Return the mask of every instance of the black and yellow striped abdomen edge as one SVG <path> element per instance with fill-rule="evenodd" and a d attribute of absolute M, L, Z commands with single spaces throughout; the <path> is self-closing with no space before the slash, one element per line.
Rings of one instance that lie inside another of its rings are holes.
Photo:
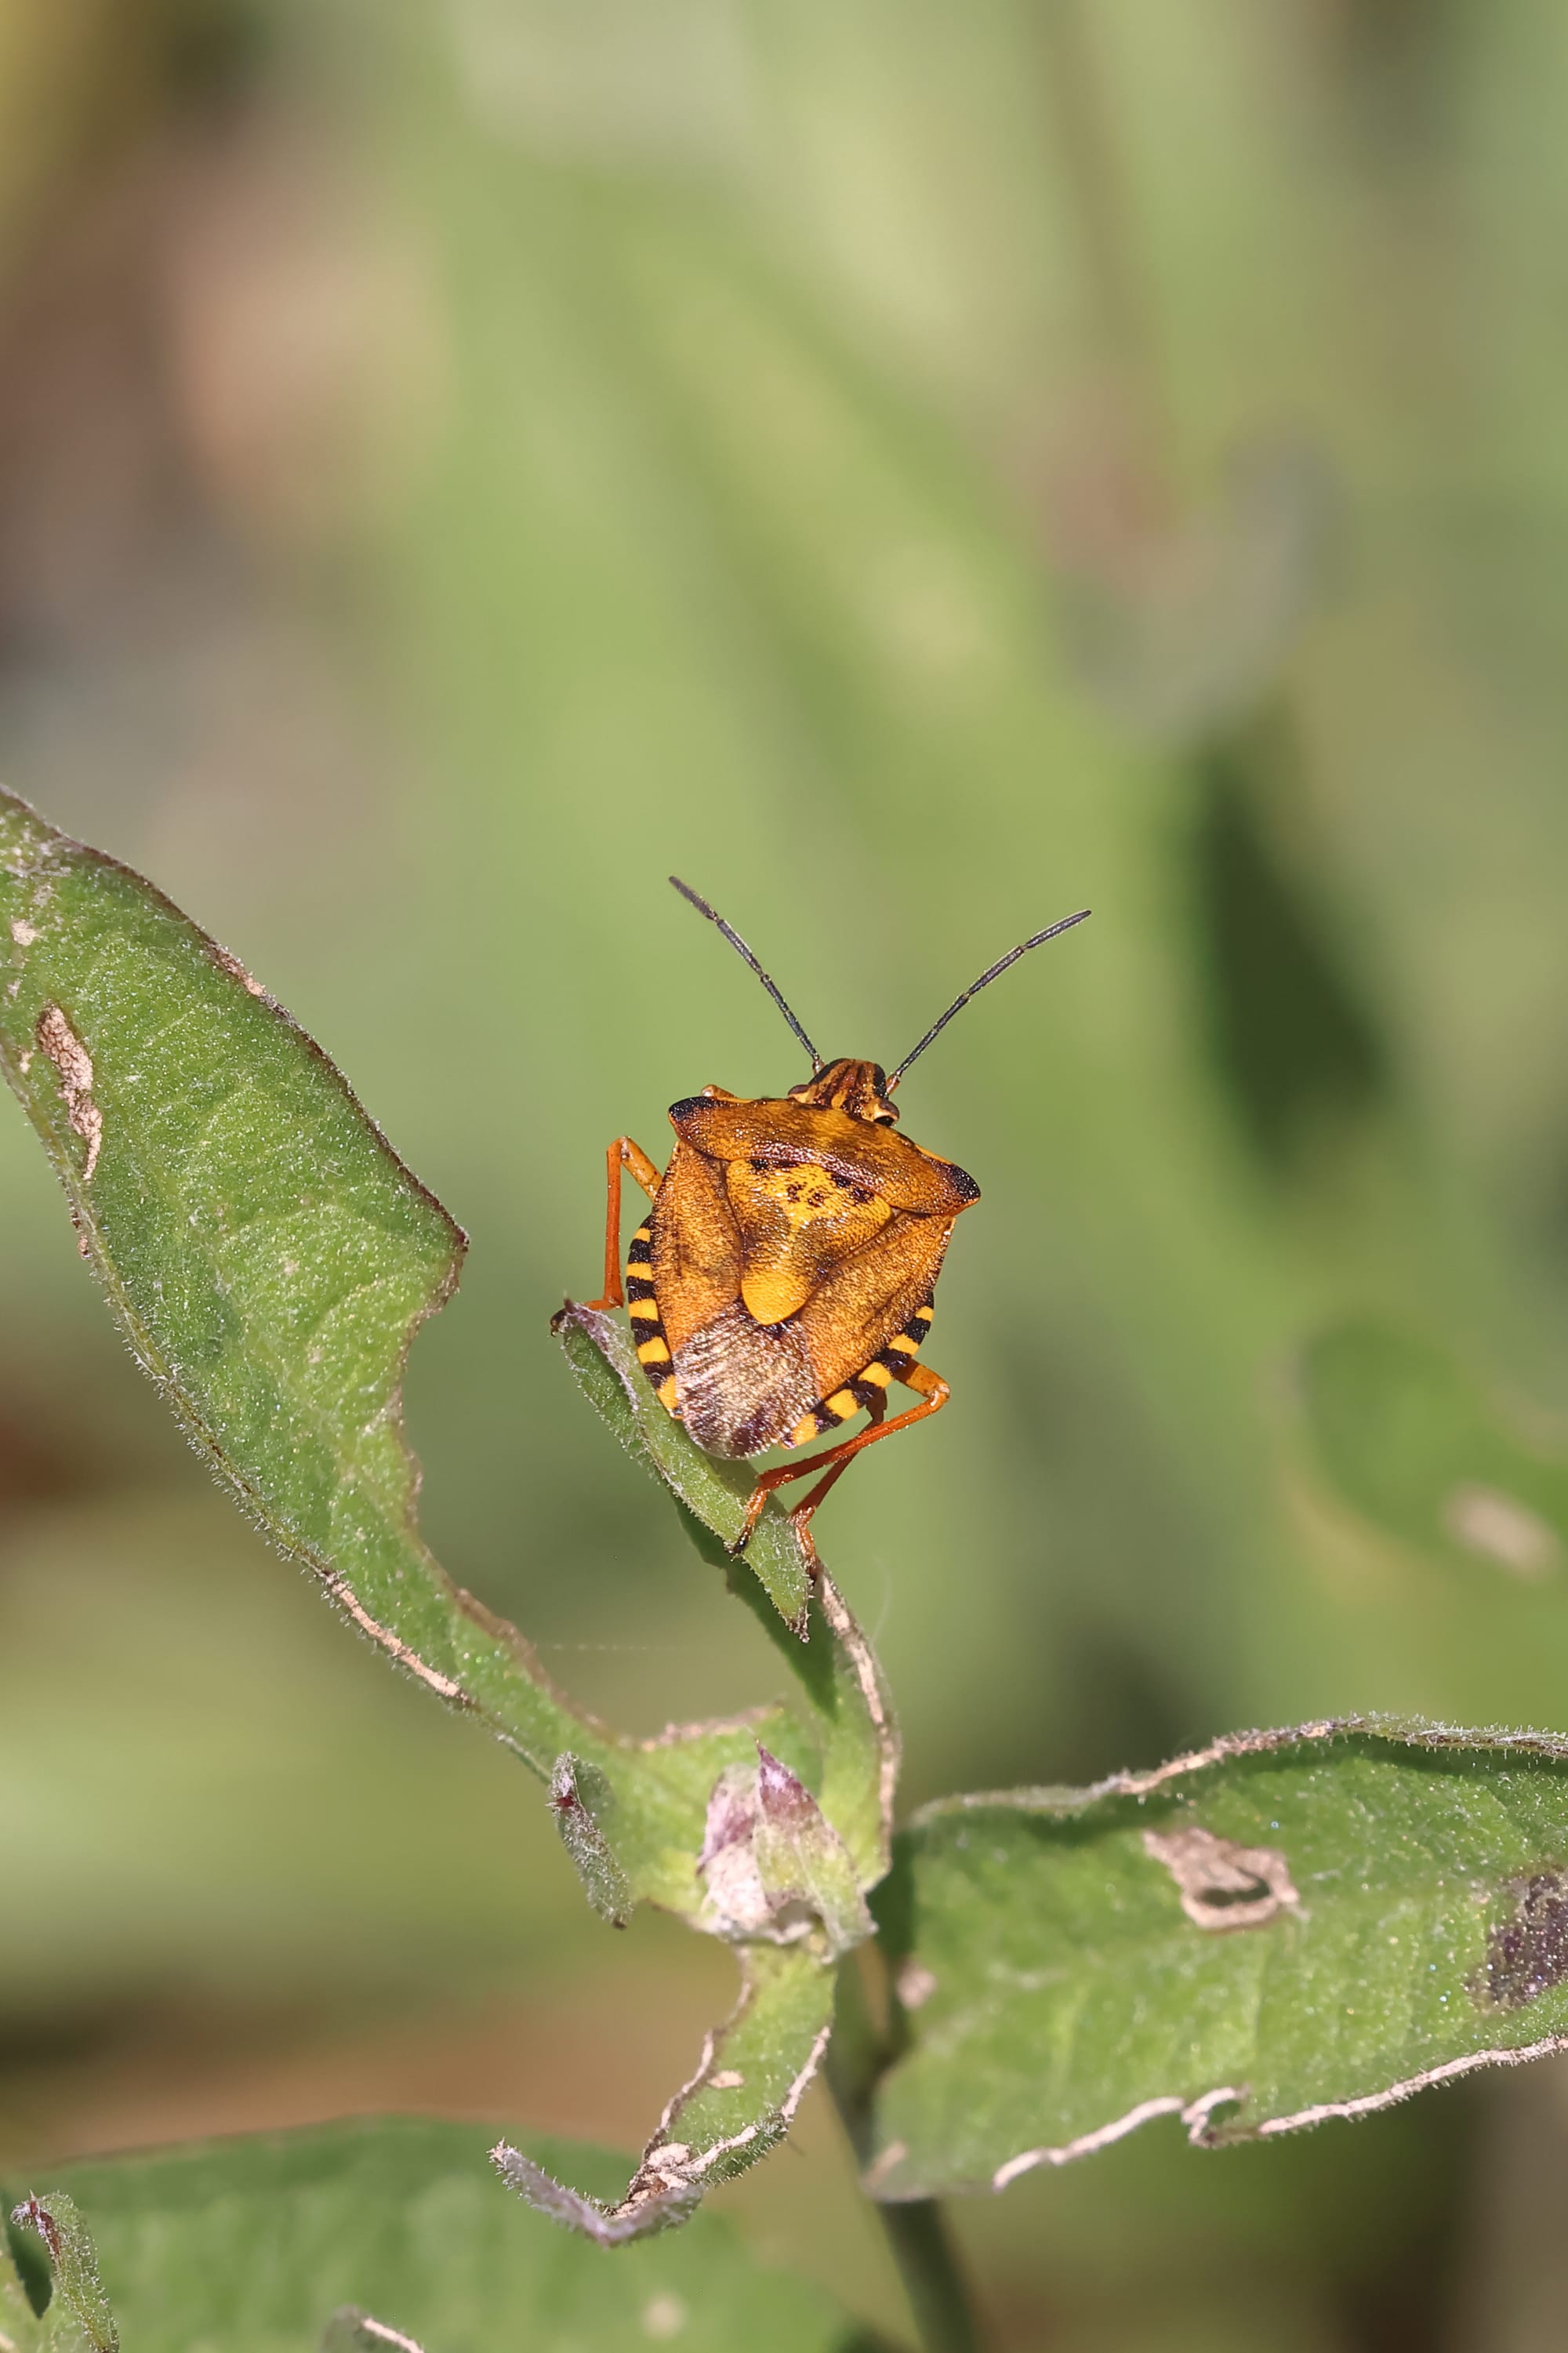
<path fill-rule="evenodd" d="M 671 1354 L 664 1333 L 651 1273 L 652 1248 L 650 1229 L 645 1222 L 634 1235 L 628 1248 L 624 1275 L 626 1302 L 637 1356 L 650 1379 L 658 1401 L 673 1415 L 678 1408 L 678 1386 L 672 1366 Z"/>
<path fill-rule="evenodd" d="M 910 1317 L 907 1326 L 853 1380 L 823 1400 L 790 1431 L 782 1443 L 791 1448 L 799 1447 L 849 1420 L 857 1412 L 875 1407 L 892 1381 L 902 1377 L 911 1368 L 935 1314 L 931 1298 Z"/>

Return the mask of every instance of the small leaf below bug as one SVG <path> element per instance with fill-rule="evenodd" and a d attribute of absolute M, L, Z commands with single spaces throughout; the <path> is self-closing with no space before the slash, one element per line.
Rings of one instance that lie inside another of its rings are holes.
<path fill-rule="evenodd" d="M 37 2235 L 47 2253 L 53 2286 L 51 2316 L 58 2306 L 58 2321 L 52 2316 L 47 2340 L 53 2353 L 75 2353 L 78 2346 L 89 2353 L 118 2353 L 120 2340 L 115 2319 L 100 2274 L 97 2253 L 86 2224 L 71 2198 L 63 2191 L 25 2198 L 16 2208 L 11 2218 L 16 2229 Z"/>
<path fill-rule="evenodd" d="M 754 1943 L 742 1948 L 742 1994 L 734 2013 L 706 2042 L 699 2070 L 668 2106 L 622 2199 L 611 2203 L 574 2189 L 504 2141 L 491 2150 L 491 2160 L 502 2179 L 536 2210 L 607 2246 L 662 2232 L 687 2220 L 707 2190 L 752 2166 L 785 2136 L 826 2051 L 833 2016 L 835 1972 L 802 1945 L 781 1947 Z"/>
<path fill-rule="evenodd" d="M 602 1916 L 619 1927 L 627 1924 L 635 1901 L 630 1884 L 602 1825 L 601 1817 L 614 1807 L 614 1794 L 601 1770 L 568 1753 L 558 1758 L 550 1786 L 550 1804 L 562 1841 L 575 1864 L 591 1905 Z"/>
<path fill-rule="evenodd" d="M 831 1955 L 838 1957 L 871 1935 L 871 1922 L 848 1854 L 803 1784 L 760 1745 L 755 1768 L 731 1766 L 720 1778 L 709 1804 L 707 1831 L 700 1863 L 715 1934 L 738 1939 L 757 1938 L 793 1944 L 821 1934 Z"/>

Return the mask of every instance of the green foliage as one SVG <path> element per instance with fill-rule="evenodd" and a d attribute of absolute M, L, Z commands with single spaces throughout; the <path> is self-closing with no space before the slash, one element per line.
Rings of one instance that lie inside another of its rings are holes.
<path fill-rule="evenodd" d="M 501 2146 L 501 2177 L 544 2212 L 607 2245 L 662 2232 L 785 2132 L 830 2031 L 834 1961 L 871 1932 L 864 1897 L 886 1873 L 898 1744 L 876 1660 L 825 1572 L 808 1591 L 793 1531 L 773 1514 L 747 1567 L 731 1557 L 743 1482 L 719 1471 L 654 1404 L 617 1320 L 570 1306 L 555 1321 L 571 1369 L 621 1444 L 673 1494 L 694 1541 L 754 1615 L 795 1679 L 794 1704 L 633 1744 L 573 1709 L 517 1634 L 449 1584 L 417 1536 L 398 1391 L 408 1340 L 455 1282 L 461 1237 L 392 1154 L 319 1049 L 149 884 L 0 802 L 0 909 L 13 939 L 0 1035 L 5 1068 L 63 1176 L 83 1242 L 132 1342 L 187 1429 L 283 1546 L 308 1563 L 356 1626 L 447 1704 L 480 1717 L 543 1777 L 563 1840 L 596 1911 L 620 1922 L 637 1900 L 660 1901 L 739 1948 L 742 1995 L 616 2199 L 557 2180 L 537 2155 Z M 893 2200 L 988 2185 L 1098 2147 L 1154 2114 L 1181 2113 L 1195 2139 L 1237 2138 L 1376 2105 L 1456 2070 L 1554 2043 L 1568 2021 L 1568 1883 L 1562 1879 L 1567 1753 L 1549 1740 L 1352 1724 L 1220 1742 L 1203 1756 L 1084 1793 L 1028 1791 L 927 1809 L 876 1899 L 908 2046 L 863 2098 L 869 2186 Z M 1331 1335 L 1308 1354 L 1303 1392 L 1321 1453 L 1365 1512 L 1429 1543 L 1458 1475 L 1502 1509 L 1500 1483 L 1554 1511 L 1563 1476 L 1495 1433 L 1458 1378 L 1411 1345 L 1363 1330 Z M 65 2208 L 50 2247 L 79 2325 L 98 2327 Z"/>
<path fill-rule="evenodd" d="M 1194 2140 L 1211 2145 L 1368 2111 L 1468 2068 L 1560 2048 L 1568 2038 L 1568 1743 L 1542 1736 L 1463 1734 L 1437 1727 L 1346 1723 L 1222 1740 L 1203 1754 L 1079 1792 L 1047 1789 L 954 1799 L 926 1810 L 900 1841 L 896 1869 L 874 1900 L 900 1991 L 907 2049 L 879 2087 L 871 2182 L 885 2198 L 1001 2187 L 1024 2171 L 1089 2153 L 1156 2115 L 1180 2114 Z"/>
<path fill-rule="evenodd" d="M 247 950 L 483 1239 L 482 1276 L 419 1349 L 411 1393 L 431 1466 L 435 1548 L 544 1643 L 596 1654 L 582 1670 L 609 1721 L 648 1730 L 773 1694 L 760 1649 L 579 1413 L 539 1330 L 595 1258 L 604 1140 L 704 1080 L 781 1087 L 800 1074 L 763 999 L 652 911 L 666 864 L 689 871 L 756 940 L 833 1043 L 895 1054 L 955 987 L 1056 906 L 1058 884 L 1099 910 L 1079 955 L 994 993 L 904 1091 L 921 1137 L 973 1166 L 985 1190 L 944 1279 L 937 1360 L 954 1408 L 836 1492 L 824 1536 L 868 1618 L 885 1626 L 921 1795 L 1011 1779 L 1089 1780 L 1202 1736 L 1382 1704 L 1455 1721 L 1563 1724 L 1567 1621 L 1550 1447 L 1399 1358 L 1327 1396 L 1312 1492 L 1258 1438 L 1260 1398 L 1300 1340 L 1364 1288 L 1432 1318 L 1517 1339 L 1543 1399 L 1563 1405 L 1563 19 L 1543 0 L 1489 11 L 1347 5 L 1303 47 L 1299 11 L 410 9 L 257 1 L 286 67 L 199 139 L 202 200 L 181 207 L 171 332 L 72 365 L 81 307 L 110 319 L 133 284 L 58 268 L 59 225 L 125 206 L 93 125 L 141 125 L 149 79 L 125 58 L 165 11 L 42 11 L 3 80 L 25 399 L 5 699 L 12 764 Z M 18 1135 L 1 1166 L 0 1507 L 8 1507 L 3 1717 L 17 1904 L 3 1964 L 13 2017 L 136 2031 L 127 2000 L 194 1980 L 217 1996 L 230 2049 L 276 1956 L 302 2032 L 379 1951 L 405 1997 L 502 1967 L 537 2026 L 616 1965 L 617 1942 L 575 1896 L 541 1801 L 357 1658 L 320 1663 L 276 1577 L 264 1657 L 255 1564 L 159 1458 Z M 1047 2274 L 1053 2337 L 1312 2352 L 1386 2333 L 1383 2313 L 1420 2269 L 1503 2228 L 1552 2242 L 1495 2194 L 1453 2229 L 1458 2190 L 1411 2167 L 1411 2132 L 1366 2202 L 1376 2325 L 1321 2287 L 1326 2211 L 1279 2187 L 1327 2149 L 1373 2173 L 1390 2122 L 1251 2161 L 1189 2158 L 1173 2129 L 1039 2185 L 981 2225 L 1023 2307 Z M 1300 638 L 1317 502 L 1278 463 L 1226 467 L 1237 430 L 1284 420 L 1333 454 L 1351 525 L 1330 614 Z M 556 1810 L 599 1911 L 620 1916 L 636 1876 L 619 1857 L 634 1825 L 574 1720 L 532 1761 L 565 1757 L 584 1810 Z M 243 364 L 279 311 L 313 319 L 320 284 L 353 290 L 330 309 L 369 363 L 355 417 L 319 435 L 331 335 L 296 368 Z M 1503 2261 L 1498 2342 L 1552 2306 L 1534 2263 Z M 398 444 L 372 514 L 347 517 L 363 445 Z M 1423 2261 L 1394 2280 L 1388 2207 L 1425 2206 Z M 1482 2101 L 1421 2104 L 1428 2149 L 1461 2141 Z M 1279 2242 L 1237 2287 L 1247 2221 L 1273 2203 Z M 1505 2144 L 1548 2094 L 1515 2078 L 1494 2127 Z M 763 1740 L 820 1796 L 812 1734 Z M 1092 2316 L 1071 2308 L 1091 2242 L 1104 2274 Z M 1226 728 L 1268 695 L 1273 744 Z M 180 494 L 141 511 L 137 459 Z M 31 1451 L 66 1441 L 61 1472 L 35 1482 Z"/>
<path fill-rule="evenodd" d="M 397 2346 L 400 2338 L 359 2327 L 360 2315 L 435 2353 L 491 2353 L 511 2345 L 539 2353 L 673 2340 L 694 2353 L 728 2353 L 742 2343 L 763 2353 L 847 2353 L 856 2331 L 822 2293 L 755 2264 L 725 2223 L 705 2215 L 681 2234 L 605 2260 L 598 2249 L 522 2208 L 487 2170 L 481 2126 L 386 2119 L 69 2168 L 58 2175 L 88 2221 L 124 2341 L 141 2353 L 188 2353 L 208 2346 L 226 2353 L 319 2353 L 323 2344 Z M 577 2146 L 529 2142 L 534 2161 L 609 2195 L 625 2160 Z M 66 2353 L 62 2337 L 21 2338 L 24 2353 Z"/>
<path fill-rule="evenodd" d="M 831 1961 L 870 1929 L 860 1892 L 886 1870 L 896 1749 L 889 1708 L 868 1647 L 826 1577 L 805 1612 L 799 1546 L 776 1512 L 762 1535 L 763 1588 L 703 1535 L 716 1521 L 732 1536 L 739 1506 L 697 1449 L 648 1405 L 628 1344 L 609 1319 L 576 1310 L 559 1320 L 572 1366 L 619 1437 L 676 1493 L 692 1529 L 759 1614 L 795 1672 L 799 1704 L 634 1743 L 571 1707 L 519 1634 L 451 1584 L 421 1542 L 413 1514 L 416 1475 L 402 1433 L 400 1380 L 410 1337 L 455 1285 L 462 1237 L 397 1159 L 324 1056 L 237 965 L 138 876 L 61 836 L 9 797 L 0 797 L 0 914 L 13 943 L 0 1012 L 0 1061 L 51 1153 L 88 1254 L 133 1346 L 190 1434 L 282 1547 L 308 1565 L 354 1625 L 448 1705 L 478 1716 L 548 1783 L 557 1822 L 595 1910 L 620 1920 L 637 1899 L 662 1904 L 745 1954 L 741 2006 L 675 2103 L 623 2205 L 623 2234 L 651 2228 L 776 2141 L 817 2064 L 832 2005 Z"/>
<path fill-rule="evenodd" d="M 11 2217 L 13 2232 L 33 2234 L 42 2246 L 53 2290 L 44 2313 L 35 2317 L 9 2253 L 0 2253 L 0 2306 L 17 2331 L 23 2348 L 37 2348 L 37 2353 L 120 2353 L 116 2321 L 100 2277 L 93 2241 L 70 2195 L 51 2190 L 44 2197 L 29 2196 L 17 2204 Z"/>
<path fill-rule="evenodd" d="M 1529 1580 L 1560 1570 L 1568 1541 L 1568 1448 L 1531 1441 L 1514 1428 L 1474 1377 L 1440 1347 L 1417 1334 L 1364 1320 L 1342 1324 L 1318 1336 L 1301 1354 L 1299 1370 L 1300 1409 L 1314 1471 L 1336 1497 L 1382 1534 L 1424 1556 L 1470 1567 L 1483 1560 Z"/>

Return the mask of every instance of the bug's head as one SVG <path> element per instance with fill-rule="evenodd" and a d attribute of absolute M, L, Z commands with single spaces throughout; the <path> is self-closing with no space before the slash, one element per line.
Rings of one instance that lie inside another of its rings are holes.
<path fill-rule="evenodd" d="M 872 1061 L 840 1057 L 817 1070 L 811 1080 L 788 1090 L 791 1099 L 816 1108 L 833 1108 L 870 1123 L 897 1121 L 900 1113 L 888 1098 L 888 1080 L 881 1066 Z"/>
<path fill-rule="evenodd" d="M 789 1090 L 790 1099 L 814 1107 L 837 1109 L 871 1123 L 890 1123 L 900 1116 L 890 1099 L 904 1073 L 965 1004 L 1027 952 L 1085 919 L 1088 908 L 1062 919 L 1013 948 L 963 991 L 889 1076 L 878 1063 L 847 1057 L 825 1063 L 776 986 L 742 939 L 710 905 L 677 877 L 670 876 L 671 885 L 721 932 L 757 976 L 812 1060 L 812 1079 Z"/>

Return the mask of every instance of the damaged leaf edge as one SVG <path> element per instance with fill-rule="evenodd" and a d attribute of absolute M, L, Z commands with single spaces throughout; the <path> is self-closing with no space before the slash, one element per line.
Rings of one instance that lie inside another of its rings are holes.
<path fill-rule="evenodd" d="M 722 2026 L 706 2034 L 698 2069 L 668 2102 L 622 2200 L 612 2208 L 558 2180 L 526 2154 L 502 2140 L 488 2153 L 500 2178 L 537 2211 L 606 2248 L 616 2247 L 681 2226 L 694 2215 L 710 2184 L 708 2178 L 723 2158 L 747 2150 L 745 2168 L 761 2159 L 786 2136 L 803 2098 L 817 2073 L 832 2033 L 832 2017 L 820 2028 L 782 2100 L 736 2133 L 720 2137 L 695 2154 L 669 2136 L 684 2106 L 705 2087 L 718 2088 L 722 2071 L 715 2065 L 731 2031 L 744 2020 L 755 1990 L 748 1976 L 738 2006 Z"/>
<path fill-rule="evenodd" d="M 1172 1782 L 1229 1761 L 1352 1736 L 1369 1737 L 1426 1751 L 1499 1751 L 1568 1763 L 1568 1736 L 1541 1731 L 1461 1727 L 1419 1718 L 1374 1714 L 1313 1720 L 1296 1726 L 1223 1735 L 1205 1746 L 1144 1771 L 1121 1771 L 1082 1788 L 1051 1785 L 1027 1786 L 1009 1790 L 963 1793 L 928 1802 L 910 1817 L 910 1829 L 920 1829 L 953 1815 L 990 1809 L 1069 1818 L 1104 1800 L 1122 1797 L 1141 1798 Z"/>
<path fill-rule="evenodd" d="M 942 2184 L 943 2195 L 967 2189 L 999 2193 L 1026 2173 L 1043 2166 L 1060 2167 L 1109 2147 L 1148 2122 L 1168 2114 L 1180 2116 L 1193 2147 L 1210 2148 L 1279 2137 L 1331 2120 L 1349 2119 L 1385 2110 L 1443 2083 L 1486 2067 L 1516 2067 L 1568 2051 L 1568 2034 L 1555 2034 L 1524 2047 L 1500 2047 L 1463 2054 L 1375 2092 L 1336 2102 L 1318 2103 L 1286 2116 L 1268 2118 L 1252 2126 L 1236 2127 L 1212 2122 L 1216 2110 L 1246 2099 L 1247 2085 L 1223 2086 L 1188 2100 L 1179 2095 L 1154 2096 L 1139 2104 L 1124 2115 L 1064 2145 L 1030 2148 L 1000 2165 L 988 2179 L 971 2185 Z M 890 2191 L 879 2186 L 879 2178 L 891 2172 L 905 2153 L 901 2144 L 892 2142 L 863 2177 L 868 2193 L 886 2203 L 927 2198 L 933 2191 L 918 2184 Z"/>

